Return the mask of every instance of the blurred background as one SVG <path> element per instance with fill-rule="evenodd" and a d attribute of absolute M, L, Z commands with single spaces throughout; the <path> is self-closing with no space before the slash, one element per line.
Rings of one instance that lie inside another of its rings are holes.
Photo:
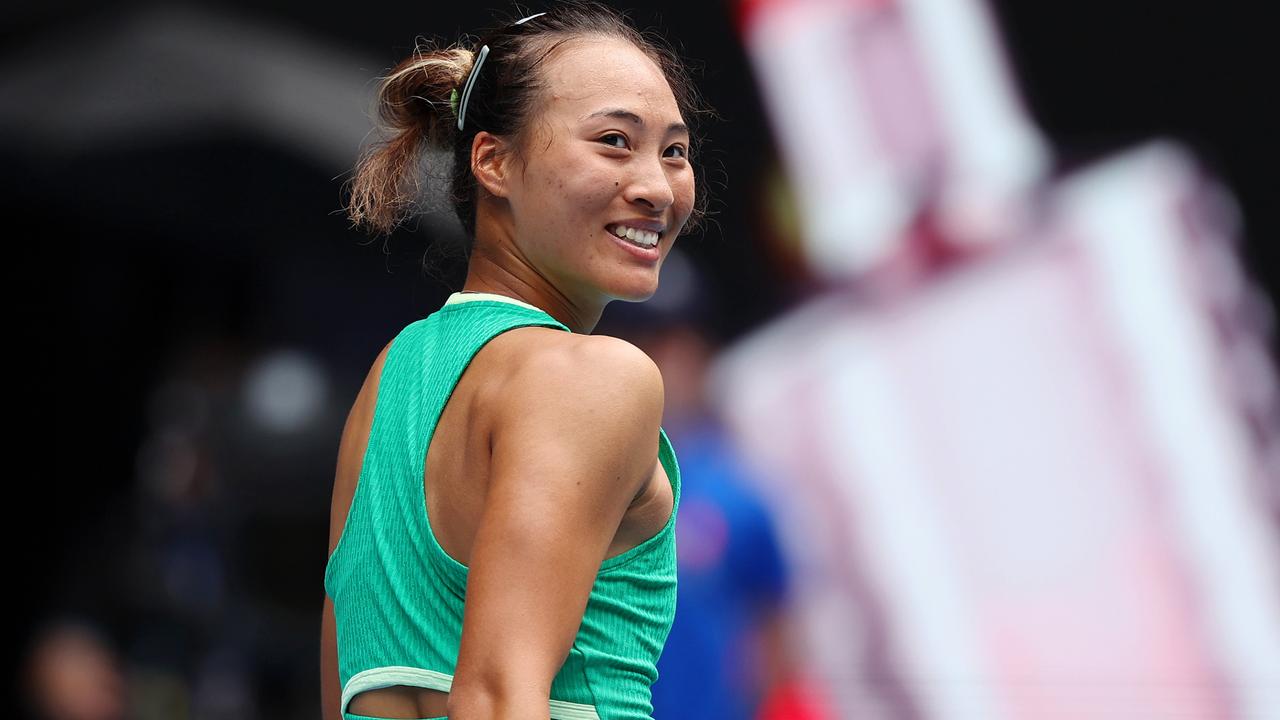
<path fill-rule="evenodd" d="M 1280 442 L 1273 304 L 1278 285 L 1273 50 L 1256 4 L 952 0 L 755 0 L 613 3 L 677 41 L 723 121 L 708 128 L 703 158 L 713 190 L 713 223 L 671 251 L 657 296 L 642 304 L 613 303 L 597 331 L 632 339 L 661 364 L 668 392 L 665 422 L 686 479 L 679 521 L 680 607 L 654 690 L 655 718 L 1280 718 Z M 451 213 L 441 205 L 385 239 L 358 235 L 343 218 L 343 185 L 369 132 L 374 79 L 408 54 L 417 35 L 450 40 L 488 24 L 507 4 L 126 3 L 87 5 L 55 2 L 7 7 L 0 30 L 0 178 L 13 254 L 15 348 L 32 348 L 13 407 L 20 467 L 8 522 L 18 616 L 16 694 L 26 715 L 50 719 L 318 717 L 319 626 L 329 502 L 341 425 L 374 356 L 401 327 L 436 310 L 465 277 Z"/>

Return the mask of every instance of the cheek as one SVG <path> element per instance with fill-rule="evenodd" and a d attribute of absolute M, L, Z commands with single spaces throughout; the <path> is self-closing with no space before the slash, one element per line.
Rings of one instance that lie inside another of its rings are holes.
<path fill-rule="evenodd" d="M 538 187 L 539 201 L 547 205 L 560 207 L 569 206 L 573 211 L 584 210 L 603 203 L 608 203 L 616 190 L 617 172 L 611 172 L 608 166 L 580 153 L 563 152 L 546 156 L 541 163 L 536 177 L 530 177 Z"/>
<path fill-rule="evenodd" d="M 618 172 L 600 163 L 585 162 L 566 169 L 563 179 L 564 193 L 564 201 L 570 204 L 575 212 L 582 214 L 594 214 L 602 207 L 610 205 L 618 191 Z"/>
<path fill-rule="evenodd" d="M 696 198 L 696 184 L 692 170 L 687 170 L 677 174 L 672 183 L 675 204 L 680 208 L 681 216 L 688 216 L 692 211 Z"/>

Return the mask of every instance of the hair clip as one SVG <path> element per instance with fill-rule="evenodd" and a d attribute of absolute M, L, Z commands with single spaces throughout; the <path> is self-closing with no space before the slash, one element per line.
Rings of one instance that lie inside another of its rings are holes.
<path fill-rule="evenodd" d="M 451 102 L 458 117 L 457 130 L 462 131 L 464 127 L 465 115 L 472 90 L 484 61 L 489 53 L 489 48 L 486 44 L 481 49 L 478 54 L 462 92 L 460 102 L 457 101 L 456 88 L 451 98 Z M 545 14 L 545 12 L 540 12 L 515 21 L 514 25 L 519 25 Z"/>
<path fill-rule="evenodd" d="M 459 131 L 463 130 L 464 124 L 465 116 L 470 96 L 479 72 L 484 61 L 487 57 L 489 53 L 489 48 L 486 44 L 481 49 L 474 64 L 463 90 L 460 101 L 457 126 Z"/>

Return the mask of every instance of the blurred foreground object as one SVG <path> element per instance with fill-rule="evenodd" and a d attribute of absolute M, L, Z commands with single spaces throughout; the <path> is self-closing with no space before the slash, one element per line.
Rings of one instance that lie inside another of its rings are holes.
<path fill-rule="evenodd" d="M 729 349 L 712 373 L 717 403 L 762 476 L 774 482 L 796 566 L 797 601 L 805 606 L 813 672 L 823 676 L 844 717 L 1002 718 L 1272 718 L 1280 707 L 1280 550 L 1276 530 L 1276 375 L 1264 348 L 1270 313 L 1243 276 L 1235 254 L 1233 205 L 1177 145 L 1156 143 L 1084 169 L 1047 192 L 1046 212 L 1001 253 L 967 265 L 906 296 L 871 305 L 833 292 Z"/>
<path fill-rule="evenodd" d="M 792 564 L 812 677 L 821 678 L 841 717 L 1009 720 L 1280 717 L 1280 428 L 1276 372 L 1266 346 L 1274 311 L 1239 266 L 1239 215 L 1231 196 L 1179 145 L 1158 141 L 1059 178 L 1051 176 L 1048 143 L 1021 110 L 984 6 L 976 0 L 743 0 L 740 27 L 755 63 L 801 218 L 799 254 L 818 285 L 815 298 L 727 351 L 711 372 L 714 399 L 772 498 Z"/>
<path fill-rule="evenodd" d="M 804 227 L 804 243 L 812 271 L 827 280 L 838 280 L 877 270 L 911 249 L 907 230 L 926 206 L 937 215 L 952 242 L 965 246 L 999 240 L 1020 221 L 1026 197 L 1048 174 L 1048 146 L 1024 115 L 984 6 L 974 0 L 745 0 L 739 3 L 740 23 L 795 193 Z"/>

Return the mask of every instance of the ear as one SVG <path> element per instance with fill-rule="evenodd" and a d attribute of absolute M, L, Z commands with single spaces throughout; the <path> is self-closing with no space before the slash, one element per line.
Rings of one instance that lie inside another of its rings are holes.
<path fill-rule="evenodd" d="M 513 155 L 509 150 L 506 140 L 483 130 L 476 133 L 473 139 L 471 151 L 471 167 L 478 184 L 491 195 L 501 198 L 506 198 L 508 193 L 509 172 Z"/>

